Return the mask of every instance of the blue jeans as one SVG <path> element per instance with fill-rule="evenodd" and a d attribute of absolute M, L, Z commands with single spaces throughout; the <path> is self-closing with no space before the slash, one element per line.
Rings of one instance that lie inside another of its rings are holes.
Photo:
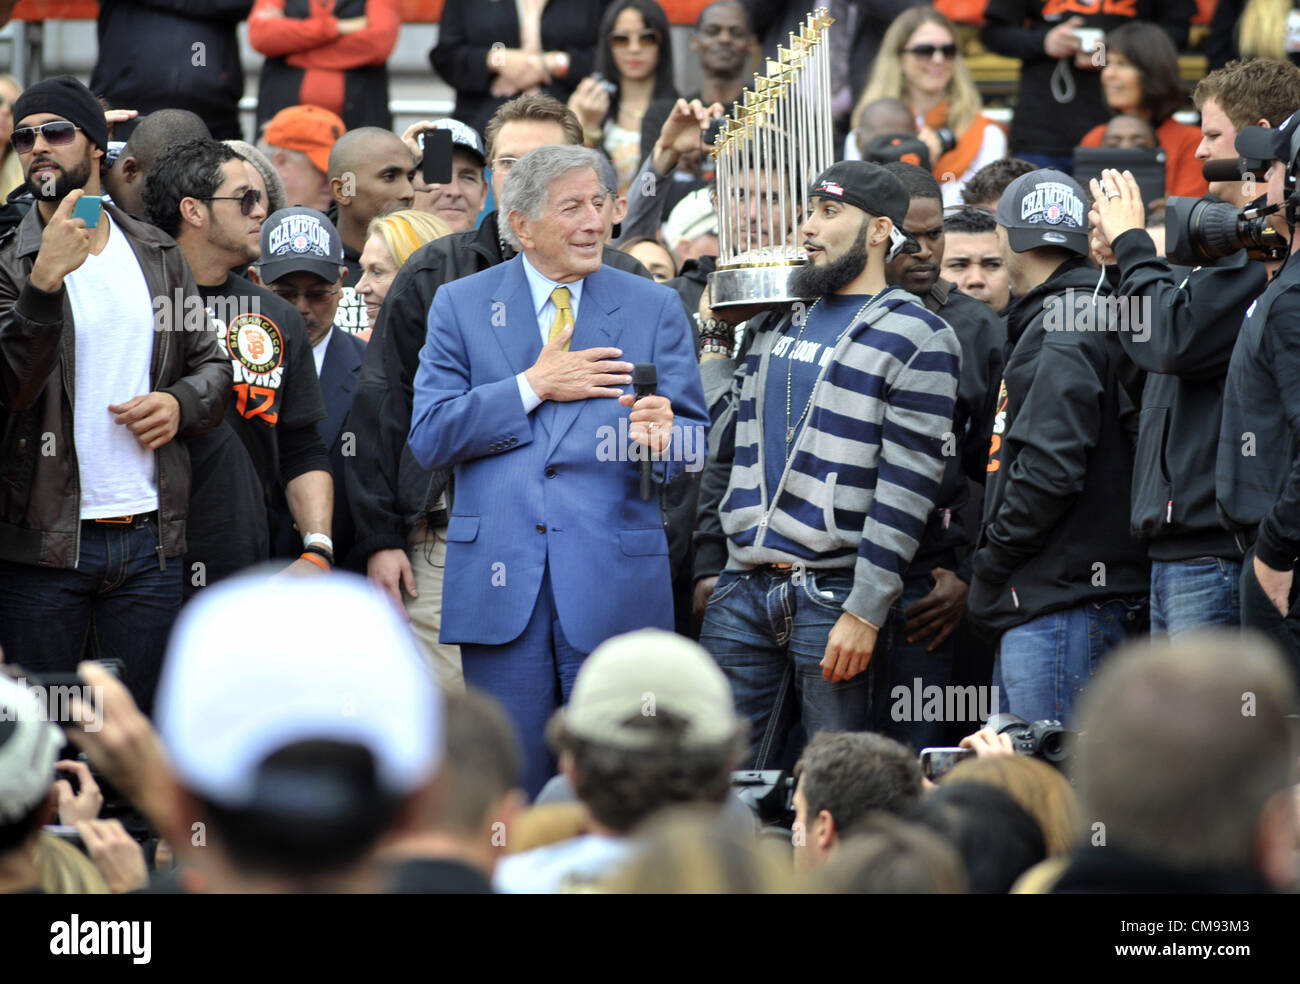
<path fill-rule="evenodd" d="M 917 751 L 924 747 L 945 745 L 948 728 L 946 720 L 916 720 L 915 708 L 924 702 L 924 689 L 933 686 L 944 690 L 951 683 L 954 648 L 952 635 L 931 653 L 926 650 L 935 640 L 934 634 L 910 644 L 907 640 L 905 609 L 928 594 L 937 583 L 929 573 L 904 580 L 903 593 L 891 608 L 881 632 L 869 668 L 871 677 L 872 729 L 910 746 Z M 982 722 L 973 721 L 969 730 L 977 731 Z M 906 689 L 906 696 L 894 694 L 897 687 Z M 919 688 L 923 691 L 921 698 L 914 699 L 913 692 Z"/>
<path fill-rule="evenodd" d="M 860 673 L 851 680 L 835 683 L 823 679 L 821 665 L 830 631 L 841 615 L 853 582 L 852 571 L 780 571 L 764 566 L 747 571 L 724 571 L 720 576 L 705 613 L 700 642 L 711 653 L 731 684 L 737 713 L 751 723 L 751 757 L 747 769 L 791 768 L 807 740 L 820 731 L 860 731 L 869 728 L 869 672 Z"/>
<path fill-rule="evenodd" d="M 1202 557 L 1184 561 L 1153 561 L 1151 567 L 1150 610 L 1152 635 L 1166 634 L 1172 637 L 1193 629 L 1214 626 L 1236 626 L 1240 624 L 1240 583 L 1242 564 L 1237 561 L 1213 557 Z"/>
<path fill-rule="evenodd" d="M 1013 713 L 1029 722 L 1053 718 L 1066 724 L 1076 700 L 1106 655 L 1129 637 L 1146 631 L 1146 599 L 1116 599 L 1086 604 L 1044 615 L 1006 631 L 1001 638 L 994 669 L 994 683 L 999 689 L 1000 711 Z"/>
<path fill-rule="evenodd" d="M 143 711 L 149 714 L 168 636 L 182 601 L 183 567 L 179 558 L 168 558 L 166 570 L 160 570 L 157 549 L 159 541 L 156 513 L 125 526 L 82 521 L 78 567 L 64 569 L 0 561 L 0 641 L 6 661 L 35 672 L 72 672 L 83 658 L 121 661 L 124 681 Z"/>
<path fill-rule="evenodd" d="M 500 645 L 461 644 L 460 651 L 464 678 L 467 685 L 479 688 L 501 702 L 518 731 L 524 763 L 521 784 L 531 799 L 556 772 L 556 761 L 545 740 L 546 726 L 553 713 L 569 700 L 577 673 L 588 654 L 573 648 L 564 635 L 555 609 L 548 567 L 531 618 L 522 634 L 511 642 Z"/>

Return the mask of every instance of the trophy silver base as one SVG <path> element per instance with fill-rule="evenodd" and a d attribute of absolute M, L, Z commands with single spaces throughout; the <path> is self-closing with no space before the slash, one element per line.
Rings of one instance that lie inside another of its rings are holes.
<path fill-rule="evenodd" d="M 800 263 L 765 266 L 750 266 L 719 269 L 709 276 L 711 306 L 716 309 L 757 306 L 773 306 L 791 303 L 802 299 L 790 288 L 794 274 L 806 264 Z"/>

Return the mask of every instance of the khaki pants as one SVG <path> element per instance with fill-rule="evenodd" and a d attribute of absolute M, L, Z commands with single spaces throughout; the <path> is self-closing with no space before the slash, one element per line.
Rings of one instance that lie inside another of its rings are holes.
<path fill-rule="evenodd" d="M 423 520 L 412 530 L 408 543 L 408 553 L 419 597 L 405 596 L 405 603 L 412 627 L 429 658 L 439 682 L 447 693 L 464 693 L 465 687 L 459 646 L 438 642 L 441 623 L 443 586 L 446 560 L 446 526 L 431 528 Z"/>

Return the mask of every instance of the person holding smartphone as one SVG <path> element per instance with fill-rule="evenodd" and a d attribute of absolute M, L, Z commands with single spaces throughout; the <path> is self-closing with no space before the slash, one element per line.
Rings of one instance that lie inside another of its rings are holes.
<path fill-rule="evenodd" d="M 176 243 L 153 226 L 134 220 L 111 203 L 79 205 L 101 193 L 99 165 L 109 140 L 103 110 L 89 89 L 69 75 L 32 85 L 15 103 L 13 143 L 36 203 L 0 250 L 0 399 L 6 411 L 0 453 L 4 474 L 0 492 L 0 645 L 36 672 L 69 672 L 91 644 L 102 658 L 122 660 L 125 681 L 143 708 L 150 707 L 165 640 L 182 598 L 182 565 L 191 484 L 187 450 L 174 438 L 200 435 L 219 422 L 231 389 L 232 372 L 203 309 L 193 275 Z M 201 313 L 193 330 L 159 331 L 151 298 L 174 300 Z"/>

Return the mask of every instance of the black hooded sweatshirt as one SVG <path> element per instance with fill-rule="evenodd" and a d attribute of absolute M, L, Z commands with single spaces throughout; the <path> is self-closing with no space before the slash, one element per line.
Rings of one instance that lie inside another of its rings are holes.
<path fill-rule="evenodd" d="M 1149 568 L 1144 544 L 1129 535 L 1128 516 L 1138 413 L 1133 396 L 1140 384 L 1131 363 L 1124 358 L 1105 311 L 1091 299 L 1099 274 L 1081 257 L 1065 261 L 1047 280 L 1012 303 L 1007 312 L 1008 350 L 990 451 L 983 526 L 973 561 L 973 578 L 966 606 L 977 627 L 996 635 L 1045 614 L 1115 597 L 1148 596 Z"/>

